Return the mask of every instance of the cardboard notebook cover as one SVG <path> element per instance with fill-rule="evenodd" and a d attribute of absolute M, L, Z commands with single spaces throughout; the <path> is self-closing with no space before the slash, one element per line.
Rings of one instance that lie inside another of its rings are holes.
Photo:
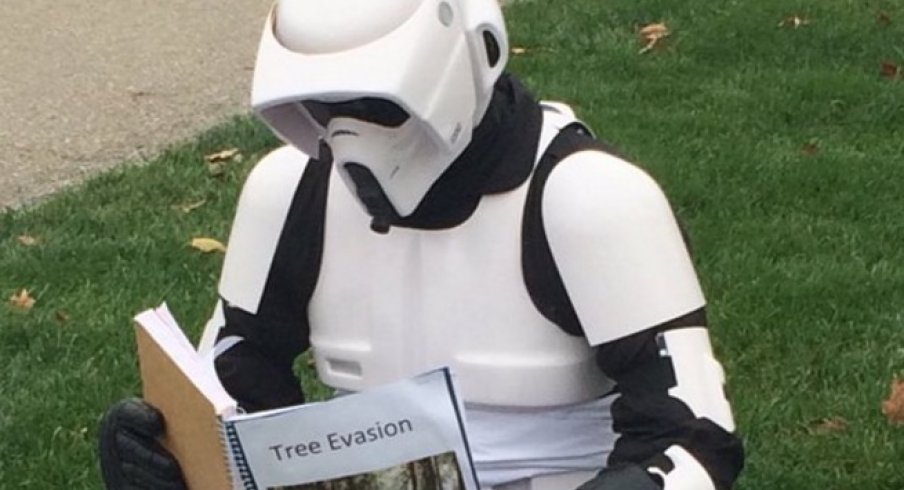
<path fill-rule="evenodd" d="M 144 399 L 164 413 L 167 434 L 160 441 L 179 461 L 189 490 L 229 490 L 232 485 L 220 419 L 213 405 L 181 370 L 160 346 L 139 326 L 135 326 Z"/>

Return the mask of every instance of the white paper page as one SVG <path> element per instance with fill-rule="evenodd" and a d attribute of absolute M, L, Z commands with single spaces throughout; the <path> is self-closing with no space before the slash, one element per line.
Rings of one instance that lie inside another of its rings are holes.
<path fill-rule="evenodd" d="M 229 415 L 235 413 L 237 405 L 235 401 L 225 390 L 214 372 L 212 360 L 203 358 L 198 354 L 172 315 L 165 303 L 155 309 L 150 309 L 136 315 L 135 320 L 170 356 L 178 367 L 186 374 L 205 396 L 210 400 L 218 414 Z"/>
<path fill-rule="evenodd" d="M 304 405 L 293 409 L 230 417 L 227 422 L 233 424 L 257 487 L 261 489 L 296 485 L 391 469 L 378 474 L 384 475 L 405 470 L 400 465 L 435 456 L 434 465 L 448 475 L 451 461 L 457 461 L 461 469 L 460 475 L 449 479 L 448 490 L 477 490 L 460 417 L 460 408 L 447 380 L 449 375 L 447 370 L 438 370 L 420 376 L 356 394 L 347 395 L 326 402 Z"/>

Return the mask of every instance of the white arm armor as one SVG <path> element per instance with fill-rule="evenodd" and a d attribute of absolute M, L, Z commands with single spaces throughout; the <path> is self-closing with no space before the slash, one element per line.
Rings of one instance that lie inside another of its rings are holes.
<path fill-rule="evenodd" d="M 222 300 L 218 300 L 211 316 L 205 325 L 198 347 L 198 352 L 203 356 L 207 355 L 213 351 L 219 331 L 225 326 L 225 319 L 223 309 Z"/>
<path fill-rule="evenodd" d="M 699 310 L 705 302 L 688 250 L 666 197 L 654 180 L 639 168 L 617 157 L 599 151 L 589 150 L 570 155 L 557 165 L 550 175 L 545 187 L 542 205 L 545 232 L 563 283 L 590 345 L 598 345 L 624 338 Z M 707 330 L 702 326 L 667 330 L 660 335 L 660 355 L 672 362 L 676 384 L 668 390 L 668 396 L 678 399 L 690 409 L 694 417 L 709 419 L 727 432 L 735 430 L 731 410 L 723 393 L 724 372 L 712 352 Z M 686 449 L 675 443 L 665 453 L 675 466 L 669 472 L 653 467 L 646 470 L 663 478 L 665 490 L 714 490 L 716 486 L 704 466 Z"/>
<path fill-rule="evenodd" d="M 619 158 L 597 151 L 582 151 L 566 158 L 553 171 L 546 185 L 543 203 L 544 225 L 555 261 L 589 342 L 594 345 L 621 338 L 679 317 L 704 306 L 705 301 L 685 243 L 667 200 L 658 186 L 646 173 Z M 730 432 L 734 429 L 729 406 L 723 395 L 724 375 L 721 366 L 714 357 L 706 329 L 701 327 L 666 331 L 663 336 L 678 382 L 668 393 L 687 404 L 697 417 L 708 417 Z"/>
<path fill-rule="evenodd" d="M 684 402 L 697 418 L 708 418 L 729 432 L 733 432 L 735 427 L 730 406 L 724 394 L 725 375 L 721 365 L 714 357 L 707 330 L 702 327 L 672 329 L 663 333 L 664 349 L 660 354 L 668 356 L 671 361 L 675 376 L 676 385 L 668 390 L 669 395 Z"/>
<path fill-rule="evenodd" d="M 256 313 L 261 299 L 278 242 L 296 190 L 309 157 L 292 147 L 286 146 L 273 151 L 262 159 L 249 174 L 238 202 L 219 284 L 220 297 L 230 304 L 250 313 Z M 224 325 L 222 304 L 218 303 L 213 315 L 206 325 L 199 348 L 203 354 L 213 348 L 219 331 Z M 217 346 L 218 353 L 224 350 L 224 346 Z"/>
<path fill-rule="evenodd" d="M 680 446 L 676 445 L 669 447 L 664 454 L 672 461 L 674 467 L 670 472 L 666 473 L 654 467 L 647 470 L 651 473 L 659 475 L 663 480 L 663 490 L 716 490 L 713 482 L 704 467 L 686 450 Z"/>
<path fill-rule="evenodd" d="M 671 361 L 675 376 L 676 384 L 668 390 L 669 395 L 680 400 L 686 404 L 697 418 L 708 418 L 729 432 L 734 432 L 735 426 L 730 406 L 724 394 L 724 373 L 720 364 L 713 355 L 707 330 L 702 327 L 692 327 L 666 331 L 662 334 L 664 342 L 660 355 L 668 357 Z M 706 470 L 698 460 L 684 448 L 679 445 L 673 445 L 664 452 L 674 465 L 674 469 L 666 473 L 658 468 L 649 468 L 648 471 L 662 477 L 664 482 L 663 490 L 715 490 L 715 485 Z"/>
<path fill-rule="evenodd" d="M 668 202 L 657 184 L 643 171 L 620 158 L 598 151 L 588 150 L 572 154 L 559 163 L 550 175 L 544 190 L 542 209 L 545 230 L 552 254 L 578 318 L 591 345 L 597 345 L 635 333 L 698 309 L 705 303 L 690 257 Z"/>

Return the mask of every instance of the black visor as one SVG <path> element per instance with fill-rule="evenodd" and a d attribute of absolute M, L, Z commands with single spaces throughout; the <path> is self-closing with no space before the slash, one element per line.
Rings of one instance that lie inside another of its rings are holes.
<path fill-rule="evenodd" d="M 376 98 L 360 98 L 341 102 L 324 102 L 309 100 L 300 102 L 320 126 L 326 127 L 331 119 L 342 117 L 351 118 L 388 127 L 399 127 L 409 119 L 408 113 L 398 105 L 388 100 Z"/>

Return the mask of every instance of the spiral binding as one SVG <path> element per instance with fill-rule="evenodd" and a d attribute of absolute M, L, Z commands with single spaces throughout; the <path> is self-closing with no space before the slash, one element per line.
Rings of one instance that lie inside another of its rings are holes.
<path fill-rule="evenodd" d="M 241 483 L 244 490 L 258 490 L 258 486 L 255 482 L 246 457 L 236 430 L 234 424 L 227 422 L 223 424 L 228 445 L 232 454 L 234 463 Z"/>

